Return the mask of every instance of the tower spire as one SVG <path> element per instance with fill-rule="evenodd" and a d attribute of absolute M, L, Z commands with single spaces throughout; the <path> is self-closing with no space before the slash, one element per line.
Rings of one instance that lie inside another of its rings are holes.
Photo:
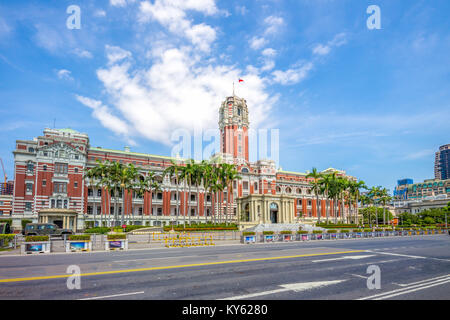
<path fill-rule="evenodd" d="M 235 92 L 234 81 L 233 82 L 233 98 L 235 96 Z"/>

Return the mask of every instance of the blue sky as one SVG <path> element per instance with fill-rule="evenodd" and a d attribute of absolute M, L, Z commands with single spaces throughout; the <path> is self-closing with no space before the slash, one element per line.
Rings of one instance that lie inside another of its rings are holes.
<path fill-rule="evenodd" d="M 56 1 L 0 1 L 0 156 L 3 160 L 9 177 L 13 177 L 13 151 L 16 139 L 28 139 L 40 135 L 45 127 L 70 128 L 89 134 L 91 145 L 119 149 L 129 144 L 133 151 L 170 156 L 173 145 L 171 135 L 178 130 L 209 129 L 217 127 L 219 105 L 225 96 L 231 94 L 232 82 L 242 77 L 245 83 L 236 85 L 236 94 L 247 99 L 252 129 L 271 128 L 280 130 L 280 165 L 284 170 L 304 172 L 316 166 L 320 171 L 329 167 L 342 169 L 371 185 L 384 185 L 392 191 L 397 179 L 409 177 L 417 181 L 433 177 L 434 153 L 439 146 L 450 142 L 450 22 L 448 15 L 450 4 L 447 0 L 424 1 L 304 0 L 288 1 L 142 0 Z M 366 25 L 368 5 L 379 5 L 381 12 L 381 30 L 369 30 Z M 67 29 L 68 5 L 78 5 L 81 10 L 81 29 Z"/>

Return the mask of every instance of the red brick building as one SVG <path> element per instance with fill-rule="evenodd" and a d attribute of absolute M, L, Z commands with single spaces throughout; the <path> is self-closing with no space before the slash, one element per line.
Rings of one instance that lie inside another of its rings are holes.
<path fill-rule="evenodd" d="M 162 185 L 162 191 L 140 197 L 127 193 L 118 195 L 119 214 L 124 214 L 126 223 L 143 223 L 151 225 L 167 224 L 176 219 L 180 220 L 190 216 L 192 220 L 201 222 L 210 219 L 213 205 L 224 213 L 225 202 L 214 203 L 201 186 L 198 195 L 195 188 L 191 188 L 191 213 L 184 212 L 189 191 L 179 184 L 179 195 L 175 183 L 162 175 L 163 170 L 170 165 L 172 159 L 182 164 L 183 160 L 164 156 L 131 152 L 127 146 L 124 150 L 115 150 L 91 147 L 88 135 L 71 129 L 50 129 L 46 128 L 42 135 L 31 140 L 17 140 L 14 152 L 15 166 L 15 179 L 13 199 L 13 225 L 19 229 L 21 219 L 30 219 L 37 222 L 39 210 L 51 208 L 75 210 L 78 214 L 78 226 L 83 226 L 86 221 L 95 222 L 96 226 L 102 221 L 110 221 L 113 211 L 115 200 L 104 189 L 100 189 L 82 177 L 85 169 L 96 165 L 96 160 L 106 160 L 115 161 L 125 164 L 132 163 L 142 170 L 142 175 L 151 170 L 155 172 Z M 289 198 L 292 217 L 298 218 L 302 216 L 302 221 L 313 221 L 317 219 L 316 200 L 305 173 L 292 172 L 277 170 L 273 160 L 259 160 L 253 163 L 249 161 L 248 131 L 249 127 L 248 109 L 245 100 L 231 95 L 225 99 L 219 110 L 219 126 L 221 134 L 221 153 L 213 156 L 223 161 L 236 164 L 242 180 L 234 181 L 233 195 L 222 194 L 221 199 L 228 196 L 232 204 L 229 209 L 229 215 L 236 220 L 237 216 L 236 199 L 255 194 L 279 196 L 284 195 Z M 325 198 L 320 198 L 320 214 L 325 217 Z M 329 168 L 327 172 L 336 171 L 340 176 L 346 173 Z M 176 213 L 178 201 L 180 212 Z M 61 224 L 60 220 L 53 223 Z M 334 207 L 329 203 L 328 208 Z"/>

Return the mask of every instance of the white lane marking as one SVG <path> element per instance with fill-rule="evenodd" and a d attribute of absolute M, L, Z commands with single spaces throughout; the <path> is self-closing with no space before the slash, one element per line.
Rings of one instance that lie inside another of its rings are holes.
<path fill-rule="evenodd" d="M 420 284 L 413 285 L 403 288 L 397 289 L 390 291 L 370 296 L 357 299 L 358 300 L 367 300 L 372 299 L 376 300 L 403 294 L 416 291 L 430 287 L 430 285 L 432 286 L 446 283 L 450 281 L 450 276 L 446 276 L 448 277 L 442 279 L 436 280 L 429 279 L 428 282 Z"/>
<path fill-rule="evenodd" d="M 381 252 L 378 251 L 373 253 L 388 255 L 405 257 L 417 259 L 428 259 L 442 261 L 450 262 L 450 259 L 443 259 L 439 258 L 431 257 L 418 256 L 401 254 L 386 252 Z M 368 250 L 365 251 L 369 252 L 373 252 L 374 251 Z"/>
<path fill-rule="evenodd" d="M 361 278 L 366 279 L 369 277 L 365 276 L 364 276 L 356 274 L 348 274 L 350 275 Z"/>
<path fill-rule="evenodd" d="M 360 255 L 358 256 L 347 256 L 336 258 L 326 259 L 316 260 L 312 260 L 312 262 L 319 262 L 330 261 L 334 261 L 350 259 L 356 260 L 358 259 L 362 259 L 370 257 L 372 257 L 375 255 Z"/>
<path fill-rule="evenodd" d="M 104 296 L 94 297 L 78 299 L 79 300 L 90 300 L 101 299 L 115 297 L 131 295 L 143 294 L 144 292 L 145 291 L 142 291 L 138 292 L 127 293 L 112 295 Z"/>
<path fill-rule="evenodd" d="M 444 281 L 436 282 L 436 283 L 424 286 L 414 289 L 407 290 L 399 293 L 392 294 L 387 296 L 383 296 L 379 298 L 373 299 L 376 300 L 381 300 L 386 299 L 397 296 L 409 293 L 414 292 L 425 289 L 430 288 L 436 286 L 442 285 L 448 283 L 450 283 L 450 279 L 448 279 Z"/>
<path fill-rule="evenodd" d="M 290 291 L 298 292 L 326 286 L 343 282 L 348 280 L 346 279 L 343 280 L 322 281 L 316 282 L 296 283 L 280 285 L 283 289 L 278 289 L 260 292 L 249 294 L 231 297 L 225 298 L 219 300 L 233 300 L 246 299 L 261 296 L 268 295 L 281 292 Z"/>
<path fill-rule="evenodd" d="M 402 284 L 394 283 L 397 285 L 402 287 L 411 286 L 417 284 L 434 280 L 446 278 L 450 276 L 450 274 L 448 274 L 446 275 L 437 277 L 428 279 L 415 282 L 406 284 Z"/>

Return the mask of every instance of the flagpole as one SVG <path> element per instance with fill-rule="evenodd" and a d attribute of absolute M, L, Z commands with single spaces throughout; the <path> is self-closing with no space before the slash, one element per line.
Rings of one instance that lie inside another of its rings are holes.
<path fill-rule="evenodd" d="M 234 80 L 233 82 L 233 98 L 235 95 L 235 91 L 234 88 L 235 90 L 234 85 Z"/>

